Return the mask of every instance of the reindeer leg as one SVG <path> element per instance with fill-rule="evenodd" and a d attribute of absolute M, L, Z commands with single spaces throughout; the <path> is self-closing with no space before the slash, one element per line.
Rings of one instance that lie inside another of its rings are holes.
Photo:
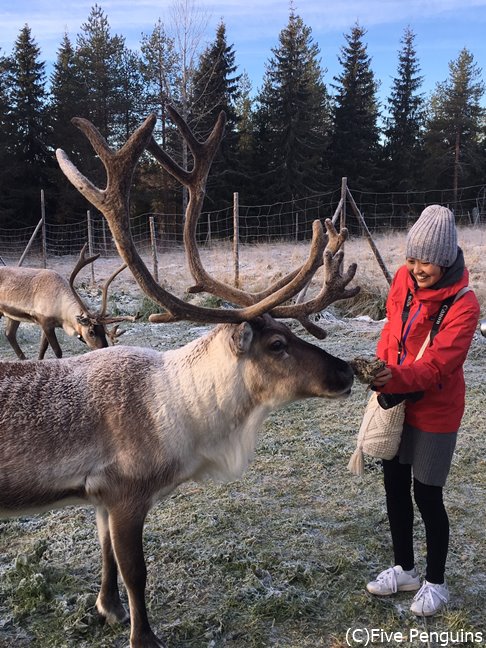
<path fill-rule="evenodd" d="M 102 555 L 102 579 L 100 591 L 96 603 L 96 607 L 99 613 L 106 621 L 110 625 L 118 622 L 125 623 L 129 623 L 129 616 L 120 599 L 117 575 L 117 565 L 115 559 L 110 535 L 108 519 L 108 512 L 103 507 L 97 507 L 96 511 L 96 515 L 98 534 Z"/>
<path fill-rule="evenodd" d="M 42 330 L 41 337 L 39 351 L 38 359 L 41 360 L 43 359 L 47 350 L 48 346 L 48 340 L 44 332 Z"/>
<path fill-rule="evenodd" d="M 7 339 L 10 344 L 14 350 L 16 354 L 20 360 L 25 360 L 26 356 L 21 349 L 16 339 L 16 335 L 20 322 L 6 317 L 6 326 L 5 331 Z"/>
<path fill-rule="evenodd" d="M 54 328 L 43 328 L 43 332 L 54 353 L 57 358 L 62 358 L 62 351 L 57 339 Z M 43 354 L 39 353 L 39 359 L 43 359 Z M 47 345 L 45 350 L 44 348 L 44 354 L 47 347 Z"/>
<path fill-rule="evenodd" d="M 109 526 L 112 543 L 117 563 L 127 591 L 129 599 L 131 625 L 130 648 L 164 648 L 164 644 L 160 641 L 152 631 L 149 622 L 145 602 L 146 568 L 143 552 L 143 529 L 146 513 L 140 502 L 134 502 L 132 506 L 125 500 L 122 504 L 109 511 Z"/>

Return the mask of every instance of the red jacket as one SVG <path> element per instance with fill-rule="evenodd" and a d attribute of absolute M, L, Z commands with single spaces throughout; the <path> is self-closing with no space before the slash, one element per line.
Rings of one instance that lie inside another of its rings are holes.
<path fill-rule="evenodd" d="M 476 296 L 470 291 L 461 296 L 448 310 L 432 343 L 416 363 L 415 358 L 432 326 L 441 304 L 448 297 L 454 295 L 463 287 L 468 285 L 468 271 L 464 270 L 462 278 L 453 285 L 436 289 L 421 289 L 417 287 L 406 266 L 402 266 L 397 272 L 393 280 L 387 300 L 387 320 L 377 345 L 377 355 L 392 369 L 392 378 L 380 391 L 388 393 L 399 393 L 425 390 L 424 398 L 414 403 L 407 400 L 405 422 L 425 432 L 456 432 L 459 428 L 465 405 L 465 385 L 463 367 L 478 321 L 480 309 Z M 398 345 L 402 332 L 402 313 L 408 289 L 412 290 L 413 298 L 408 319 L 404 328 L 405 343 L 402 353 L 402 364 L 398 365 Z"/>

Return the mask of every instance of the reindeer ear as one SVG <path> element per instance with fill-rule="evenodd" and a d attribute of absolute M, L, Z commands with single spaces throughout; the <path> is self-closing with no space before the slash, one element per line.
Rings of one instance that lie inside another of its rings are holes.
<path fill-rule="evenodd" d="M 230 345 L 232 350 L 235 355 L 242 355 L 248 352 L 250 348 L 253 337 L 253 332 L 252 328 L 248 322 L 244 322 L 235 326 L 230 339 Z"/>

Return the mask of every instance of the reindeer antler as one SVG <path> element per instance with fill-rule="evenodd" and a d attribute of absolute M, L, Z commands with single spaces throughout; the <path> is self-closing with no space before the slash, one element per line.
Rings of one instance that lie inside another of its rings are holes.
<path fill-rule="evenodd" d="M 98 254 L 91 257 L 86 257 L 86 252 L 88 244 L 85 243 L 79 254 L 78 260 L 70 275 L 69 284 L 72 292 L 82 311 L 88 314 L 90 314 L 89 310 L 74 286 L 74 281 L 76 277 L 82 268 L 98 259 L 100 255 Z"/>
<path fill-rule="evenodd" d="M 127 264 L 123 264 L 107 279 L 102 289 L 102 302 L 99 315 L 97 317 L 98 322 L 104 324 L 109 324 L 118 322 L 129 321 L 133 322 L 140 318 L 139 314 L 132 316 L 127 315 L 117 316 L 107 315 L 108 295 L 108 288 L 117 275 L 127 268 Z M 118 332 L 118 326 L 116 326 L 110 331 L 106 330 L 111 340 L 120 337 L 125 331 L 123 330 Z"/>
<path fill-rule="evenodd" d="M 108 288 L 115 277 L 128 266 L 125 264 L 118 268 L 106 281 L 102 289 L 102 304 L 99 312 L 97 313 L 91 311 L 84 302 L 74 286 L 74 282 L 81 269 L 98 259 L 100 254 L 89 257 L 85 256 L 88 244 L 85 243 L 79 254 L 78 260 L 70 275 L 69 284 L 72 292 L 82 311 L 86 313 L 96 323 L 104 325 L 124 321 L 136 321 L 139 315 L 133 316 L 115 316 L 107 315 L 108 293 Z M 117 326 L 111 331 L 105 330 L 111 339 L 113 339 L 113 335 L 118 338 L 124 331 L 117 332 Z"/>
<path fill-rule="evenodd" d="M 351 265 L 345 275 L 341 275 L 342 256 L 335 257 L 346 236 L 346 232 L 337 233 L 330 221 L 326 221 L 328 239 L 327 248 L 322 224 L 317 219 L 313 224 L 313 233 L 308 259 L 299 267 L 260 293 L 250 293 L 219 281 L 206 272 L 201 262 L 196 242 L 196 225 L 202 209 L 206 182 L 210 167 L 224 133 L 225 119 L 224 112 L 220 114 L 209 137 L 203 142 L 197 140 L 182 117 L 172 106 L 168 111 L 192 153 L 194 162 L 192 170 L 182 169 L 169 155 L 158 146 L 152 136 L 156 116 L 150 115 L 132 135 L 120 150 L 113 152 L 99 132 L 88 120 L 74 117 L 73 122 L 86 136 L 104 164 L 107 174 L 107 189 L 99 189 L 80 173 L 61 149 L 55 151 L 61 168 L 72 183 L 106 218 L 120 254 L 144 292 L 168 312 L 150 316 L 151 322 L 167 322 L 185 320 L 213 323 L 220 322 L 240 322 L 253 319 L 267 312 L 276 317 L 295 317 L 316 336 L 323 337 L 323 331 L 308 320 L 309 315 L 322 305 L 353 296 L 360 288 L 345 289 L 357 270 Z M 184 228 L 184 242 L 190 270 L 196 282 L 190 291 L 195 292 L 205 291 L 241 307 L 232 309 L 217 309 L 201 307 L 183 301 L 160 286 L 152 276 L 136 249 L 130 232 L 129 219 L 129 192 L 134 169 L 143 151 L 146 147 L 170 174 L 188 188 L 189 195 Z M 281 306 L 301 291 L 324 261 L 326 273 L 323 288 L 317 297 L 301 304 Z"/>

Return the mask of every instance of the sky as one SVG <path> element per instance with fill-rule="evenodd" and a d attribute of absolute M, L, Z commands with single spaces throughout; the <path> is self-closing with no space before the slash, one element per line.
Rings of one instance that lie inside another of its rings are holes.
<path fill-rule="evenodd" d="M 388 97 L 393 80 L 397 76 L 398 54 L 405 27 L 410 27 L 416 35 L 415 44 L 418 60 L 424 80 L 421 90 L 427 97 L 437 84 L 449 77 L 449 63 L 457 58 L 464 46 L 473 54 L 475 61 L 486 75 L 486 0 L 292 0 L 294 11 L 312 31 L 313 41 L 319 46 L 321 65 L 327 71 L 323 79 L 327 85 L 333 83 L 333 77 L 342 73 L 338 58 L 346 36 L 356 22 L 367 30 L 364 38 L 376 80 L 380 82 L 379 98 L 383 101 Z M 206 24 L 201 41 L 202 48 L 214 40 L 217 26 L 222 19 L 225 24 L 228 44 L 233 46 L 238 73 L 248 72 L 254 93 L 261 88 L 266 65 L 272 56 L 272 48 L 278 47 L 280 31 L 288 24 L 290 1 L 284 0 L 97 0 L 108 20 L 112 35 L 124 36 L 127 47 L 139 49 L 142 35 L 149 35 L 160 18 L 170 34 L 173 23 L 173 6 L 186 2 L 199 12 L 198 24 Z M 20 31 L 27 22 L 41 52 L 40 59 L 46 62 L 49 73 L 64 34 L 67 33 L 73 43 L 95 4 L 95 0 L 0 0 L 0 54 L 10 55 Z"/>

